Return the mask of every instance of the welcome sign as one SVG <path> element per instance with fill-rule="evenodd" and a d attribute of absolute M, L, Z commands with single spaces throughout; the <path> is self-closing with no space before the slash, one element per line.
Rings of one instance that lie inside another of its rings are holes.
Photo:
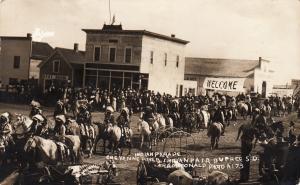
<path fill-rule="evenodd" d="M 244 87 L 244 84 L 245 78 L 212 78 L 206 77 L 208 78 L 205 78 L 203 86 L 206 89 L 218 90 L 225 91 L 236 91 L 243 92 L 244 90 L 243 85 Z"/>

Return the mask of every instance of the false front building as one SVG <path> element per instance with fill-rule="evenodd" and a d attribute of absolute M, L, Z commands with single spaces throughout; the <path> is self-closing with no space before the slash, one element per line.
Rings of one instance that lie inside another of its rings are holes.
<path fill-rule="evenodd" d="M 104 25 L 102 29 L 82 29 L 86 34 L 86 62 L 84 68 L 84 86 L 90 86 L 110 90 L 123 88 L 146 89 L 178 96 L 183 94 L 183 89 L 185 58 L 185 45 L 189 42 L 175 37 L 175 35 L 167 36 L 143 30 L 123 30 L 121 25 Z"/>
<path fill-rule="evenodd" d="M 229 94 L 246 93 L 254 92 L 260 94 L 264 97 L 271 95 L 273 86 L 273 72 L 270 65 L 271 61 L 265 60 L 260 57 L 258 60 L 244 60 L 230 59 L 208 58 L 196 58 L 186 57 L 185 75 L 185 79 L 188 80 L 197 81 L 197 94 L 205 94 L 207 90 L 212 91 L 210 90 L 218 91 Z"/>

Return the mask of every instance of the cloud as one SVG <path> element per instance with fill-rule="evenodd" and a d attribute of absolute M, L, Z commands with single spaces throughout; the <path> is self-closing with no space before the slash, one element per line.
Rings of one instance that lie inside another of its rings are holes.
<path fill-rule="evenodd" d="M 35 28 L 35 29 L 32 35 L 34 41 L 41 41 L 45 38 L 50 37 L 54 37 L 55 33 L 55 32 L 46 31 L 42 30 L 39 28 Z"/>

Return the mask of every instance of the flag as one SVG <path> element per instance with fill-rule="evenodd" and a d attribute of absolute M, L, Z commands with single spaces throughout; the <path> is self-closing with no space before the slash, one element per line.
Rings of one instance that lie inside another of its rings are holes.
<path fill-rule="evenodd" d="M 115 22 L 115 16 L 114 14 L 111 22 L 111 24 L 112 26 Z"/>

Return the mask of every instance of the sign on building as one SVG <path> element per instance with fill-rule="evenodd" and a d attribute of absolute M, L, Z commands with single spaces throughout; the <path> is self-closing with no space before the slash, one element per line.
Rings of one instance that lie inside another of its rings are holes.
<path fill-rule="evenodd" d="M 203 87 L 206 89 L 216 90 L 223 91 L 231 91 L 240 92 L 244 92 L 244 84 L 245 78 L 212 78 L 208 77 L 204 79 Z"/>

